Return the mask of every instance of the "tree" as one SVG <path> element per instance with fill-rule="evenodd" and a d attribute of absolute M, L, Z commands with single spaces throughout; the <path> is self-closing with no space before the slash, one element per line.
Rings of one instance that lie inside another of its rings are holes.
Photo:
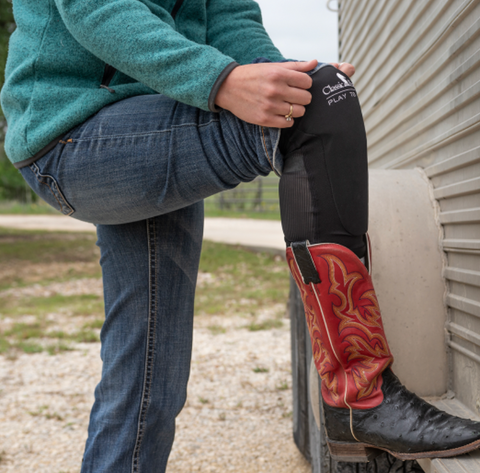
<path fill-rule="evenodd" d="M 8 43 L 9 38 L 15 26 L 13 16 L 11 0 L 0 0 L 0 72 L 1 70 L 0 79 L 0 90 L 3 86 L 4 82 L 4 72 L 7 55 Z M 3 113 L 0 106 L 0 133 L 2 133 L 5 125 Z M 0 141 L 3 141 L 3 134 L 0 134 Z"/>
<path fill-rule="evenodd" d="M 21 175 L 12 165 L 4 153 L 3 144 L 7 124 L 1 107 L 0 108 L 0 200 L 14 200 L 27 201 L 36 200 L 34 194 L 27 188 L 26 184 Z M 5 80 L 4 72 L 8 49 L 8 40 L 15 27 L 13 16 L 11 0 L 0 0 L 0 89 L 2 88 Z"/>

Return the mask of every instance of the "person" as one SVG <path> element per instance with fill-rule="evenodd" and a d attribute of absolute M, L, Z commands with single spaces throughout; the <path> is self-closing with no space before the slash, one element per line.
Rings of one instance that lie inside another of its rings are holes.
<path fill-rule="evenodd" d="M 11 38 L 1 105 L 9 122 L 5 145 L 7 154 L 34 191 L 64 214 L 96 224 L 103 276 L 106 318 L 101 333 L 102 376 L 95 393 L 81 472 L 164 472 L 174 436 L 175 419 L 185 402 L 191 352 L 194 295 L 202 237 L 204 198 L 273 171 L 280 176 L 280 206 L 289 266 L 302 294 L 317 368 L 322 379 L 322 393 L 329 446 L 336 457 L 346 460 L 363 455 L 369 447 L 385 450 L 402 459 L 453 455 L 480 447 L 480 424 L 445 415 L 405 390 L 391 370 L 392 357 L 383 330 L 379 309 L 369 272 L 367 168 L 365 132 L 358 99 L 350 77 L 355 70 L 350 64 L 318 64 L 316 60 L 300 62 L 287 61 L 273 44 L 262 25 L 259 6 L 252 0 L 16 0 L 13 5 L 17 28 Z"/>

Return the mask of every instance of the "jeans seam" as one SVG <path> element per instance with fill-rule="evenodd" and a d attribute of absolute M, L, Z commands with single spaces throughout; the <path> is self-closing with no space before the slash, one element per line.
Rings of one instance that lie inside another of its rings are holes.
<path fill-rule="evenodd" d="M 150 403 L 153 371 L 156 328 L 156 319 L 157 305 L 156 288 L 157 284 L 156 275 L 157 258 L 156 243 L 156 228 L 154 219 L 149 219 L 146 221 L 147 229 L 147 235 L 149 266 L 149 310 L 147 330 L 147 340 L 145 356 L 145 366 L 143 388 L 137 430 L 136 440 L 133 453 L 132 464 L 132 473 L 140 473 L 140 467 L 139 463 L 140 451 L 145 431 L 145 426 L 148 408 Z"/>
<path fill-rule="evenodd" d="M 198 124 L 193 122 L 179 125 L 172 125 L 170 129 L 146 132 L 123 134 L 110 135 L 98 136 L 94 136 L 83 139 L 82 138 L 72 139 L 71 140 L 72 143 L 77 143 L 94 141 L 98 141 L 117 138 L 126 138 L 147 136 L 163 134 L 164 133 L 170 133 L 176 129 L 190 127 L 198 128 L 202 128 L 210 125 L 213 123 L 218 123 L 220 119 L 212 119 L 206 123 Z"/>
<path fill-rule="evenodd" d="M 44 185 L 48 188 L 60 207 L 60 212 L 68 217 L 74 213 L 74 209 L 67 203 L 65 198 L 59 188 L 57 184 L 55 179 L 50 175 L 46 174 L 41 174 L 41 173 L 36 163 L 32 163 L 31 168 L 34 174 L 36 179 L 39 183 L 39 184 Z M 50 185 L 45 182 L 39 179 L 39 177 L 46 178 L 50 178 L 55 184 L 56 189 L 59 194 L 63 200 L 63 204 L 59 199 L 54 191 Z M 63 211 L 64 206 L 70 211 L 64 214 Z"/>

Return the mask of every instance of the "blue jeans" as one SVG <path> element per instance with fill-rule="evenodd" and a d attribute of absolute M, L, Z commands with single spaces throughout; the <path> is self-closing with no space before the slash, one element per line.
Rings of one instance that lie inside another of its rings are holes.
<path fill-rule="evenodd" d="M 101 334 L 102 378 L 96 389 L 81 473 L 155 473 L 164 472 L 175 433 L 175 418 L 184 405 L 191 358 L 193 303 L 203 230 L 203 198 L 276 170 L 280 175 L 284 160 L 277 150 L 280 133 L 277 129 L 261 128 L 241 121 L 227 111 L 215 114 L 184 105 L 161 95 L 151 95 L 130 98 L 108 106 L 69 133 L 53 150 L 32 165 L 20 171 L 34 191 L 63 214 L 96 224 L 103 276 L 106 318 Z"/>

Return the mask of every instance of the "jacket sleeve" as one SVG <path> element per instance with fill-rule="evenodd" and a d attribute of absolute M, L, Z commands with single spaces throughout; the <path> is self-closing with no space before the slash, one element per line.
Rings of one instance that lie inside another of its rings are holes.
<path fill-rule="evenodd" d="M 261 11 L 257 3 L 252 0 L 207 0 L 207 43 L 232 58 L 240 64 L 248 64 L 258 57 L 264 57 L 269 59 L 273 62 L 278 62 L 285 59 L 272 42 L 262 23 Z"/>
<path fill-rule="evenodd" d="M 198 44 L 187 39 L 182 35 L 175 31 L 173 20 L 167 11 L 160 8 L 153 14 L 145 4 L 137 0 L 55 0 L 55 3 L 68 30 L 79 43 L 97 57 L 126 74 L 151 88 L 176 100 L 207 110 L 210 92 L 218 77 L 234 60 L 211 45 Z"/>

